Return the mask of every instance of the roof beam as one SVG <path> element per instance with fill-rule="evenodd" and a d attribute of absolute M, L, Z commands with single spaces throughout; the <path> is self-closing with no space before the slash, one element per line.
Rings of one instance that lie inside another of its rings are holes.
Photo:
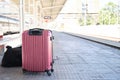
<path fill-rule="evenodd" d="M 53 0 L 53 5 L 51 6 L 54 6 L 56 1 L 57 0 Z"/>
<path fill-rule="evenodd" d="M 42 8 L 44 10 L 48 9 L 59 8 L 63 7 L 63 5 L 58 5 L 60 6 L 54 6 Z"/>

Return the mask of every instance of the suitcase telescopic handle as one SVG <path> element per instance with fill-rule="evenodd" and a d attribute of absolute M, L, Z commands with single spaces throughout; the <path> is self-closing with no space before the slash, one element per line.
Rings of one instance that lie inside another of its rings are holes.
<path fill-rule="evenodd" d="M 36 28 L 32 29 L 29 30 L 29 35 L 42 35 L 42 33 L 44 29 Z"/>

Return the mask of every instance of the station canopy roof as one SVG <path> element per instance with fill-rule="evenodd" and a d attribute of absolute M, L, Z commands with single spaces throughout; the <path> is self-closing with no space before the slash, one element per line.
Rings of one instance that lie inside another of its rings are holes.
<path fill-rule="evenodd" d="M 38 16 L 45 18 L 51 18 L 49 19 L 54 20 L 57 16 L 63 7 L 66 1 L 67 0 L 23 0 L 25 11 L 26 12 L 32 14 L 36 13 Z M 13 2 L 19 6 L 20 2 L 20 0 L 12 0 Z"/>

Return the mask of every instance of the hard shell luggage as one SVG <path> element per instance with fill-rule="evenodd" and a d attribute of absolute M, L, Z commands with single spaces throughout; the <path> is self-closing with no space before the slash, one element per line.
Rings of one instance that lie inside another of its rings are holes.
<path fill-rule="evenodd" d="M 40 71 L 45 72 L 43 71 L 47 72 L 47 73 L 50 77 L 51 73 L 52 71 L 53 73 L 53 60 L 52 55 L 53 57 L 52 51 L 53 53 L 52 48 L 52 41 L 53 37 L 52 36 L 52 32 L 50 30 L 46 30 L 37 28 L 33 29 L 31 29 L 23 32 L 22 37 L 22 66 L 23 72 L 28 71 L 36 71 L 34 72 L 38 71 L 36 72 Z"/>

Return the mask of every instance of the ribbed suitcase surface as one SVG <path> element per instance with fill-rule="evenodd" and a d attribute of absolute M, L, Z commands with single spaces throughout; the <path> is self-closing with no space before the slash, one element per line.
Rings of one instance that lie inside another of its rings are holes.
<path fill-rule="evenodd" d="M 50 39 L 51 35 L 52 35 L 50 31 L 48 30 L 43 30 L 42 34 L 40 35 L 29 35 L 29 31 L 24 31 L 22 35 L 22 67 L 24 70 L 31 71 L 42 71 L 49 70 L 51 69 L 52 57 L 52 41 Z"/>

